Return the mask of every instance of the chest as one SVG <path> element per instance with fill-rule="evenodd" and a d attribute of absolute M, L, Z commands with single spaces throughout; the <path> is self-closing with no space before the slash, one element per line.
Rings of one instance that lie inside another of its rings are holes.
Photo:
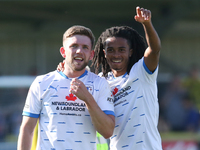
<path fill-rule="evenodd" d="M 53 117 L 60 116 L 61 118 L 66 117 L 72 117 L 77 116 L 88 115 L 87 106 L 86 108 L 85 102 L 81 100 L 75 95 L 71 93 L 70 92 L 70 81 L 66 80 L 63 80 L 59 81 L 55 81 L 51 83 L 47 86 L 42 88 L 41 91 L 41 101 L 42 105 L 41 114 L 49 115 L 47 116 L 49 117 Z M 94 82 L 86 82 L 85 86 L 91 94 L 95 96 L 98 95 L 95 91 L 94 89 L 95 87 L 93 83 Z"/>

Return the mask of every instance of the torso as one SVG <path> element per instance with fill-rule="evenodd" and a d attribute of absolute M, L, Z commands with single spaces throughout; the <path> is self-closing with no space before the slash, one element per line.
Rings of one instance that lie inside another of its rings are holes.
<path fill-rule="evenodd" d="M 140 150 L 161 150 L 161 141 L 160 136 L 157 129 L 158 118 L 158 114 L 159 108 L 158 109 L 157 91 L 156 80 L 157 72 L 155 72 L 151 75 L 147 73 L 143 66 L 143 59 L 136 63 L 132 68 L 129 75 L 125 74 L 117 78 L 113 77 L 112 73 L 109 74 L 107 80 L 108 81 L 114 96 L 115 118 L 116 125 L 115 127 L 113 136 L 110 138 L 111 140 L 110 146 L 111 150 L 119 150 L 123 148 L 127 150 L 139 149 Z"/>

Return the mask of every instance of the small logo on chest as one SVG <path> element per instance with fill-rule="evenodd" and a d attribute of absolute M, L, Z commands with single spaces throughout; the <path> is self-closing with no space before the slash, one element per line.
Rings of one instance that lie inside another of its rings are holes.
<path fill-rule="evenodd" d="M 70 96 L 66 96 L 67 101 L 74 101 L 78 98 L 75 96 L 71 93 L 71 94 L 68 95 Z"/>
<path fill-rule="evenodd" d="M 118 88 L 116 86 L 112 92 L 113 96 L 118 92 Z"/>

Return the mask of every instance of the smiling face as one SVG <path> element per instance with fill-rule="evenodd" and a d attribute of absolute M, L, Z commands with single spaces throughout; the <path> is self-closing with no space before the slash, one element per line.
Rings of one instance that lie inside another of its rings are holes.
<path fill-rule="evenodd" d="M 73 35 L 73 36 L 66 38 L 64 42 L 63 43 L 63 47 L 61 47 L 60 51 L 62 56 L 65 58 L 65 70 L 68 70 L 68 72 L 80 71 L 84 72 L 85 71 L 85 67 L 87 66 L 89 61 L 92 57 L 92 47 L 90 38 L 86 36 L 82 35 Z"/>
<path fill-rule="evenodd" d="M 129 56 L 130 57 L 132 53 L 132 48 L 131 50 L 127 40 L 125 38 L 117 37 L 110 37 L 106 39 L 104 48 L 105 58 L 106 58 L 109 65 L 115 77 L 120 76 L 126 73 L 127 71 L 128 64 L 129 60 Z"/>

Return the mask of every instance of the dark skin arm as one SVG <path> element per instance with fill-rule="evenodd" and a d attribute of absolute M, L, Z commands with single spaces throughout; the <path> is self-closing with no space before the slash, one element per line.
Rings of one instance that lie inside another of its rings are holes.
<path fill-rule="evenodd" d="M 145 33 L 146 40 L 148 45 L 148 47 L 145 52 L 144 55 L 144 61 L 148 69 L 152 72 L 156 69 L 159 61 L 161 45 L 160 39 L 156 31 L 153 26 L 152 22 L 151 21 L 151 11 L 143 8 L 138 7 L 136 8 L 137 16 L 136 14 L 135 19 L 138 23 L 139 21 L 143 26 Z"/>

